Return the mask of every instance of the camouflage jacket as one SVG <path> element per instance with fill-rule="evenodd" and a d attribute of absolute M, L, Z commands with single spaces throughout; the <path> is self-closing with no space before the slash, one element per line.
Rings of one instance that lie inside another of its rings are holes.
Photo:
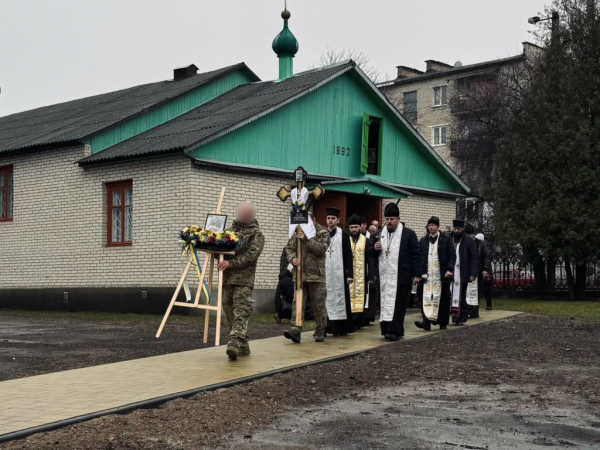
<path fill-rule="evenodd" d="M 236 234 L 242 234 L 245 241 L 245 245 L 238 249 L 235 255 L 225 257 L 229 262 L 229 266 L 224 273 L 224 283 L 233 285 L 254 286 L 256 268 L 258 259 L 263 250 L 264 244 L 264 236 L 260 229 L 257 221 L 255 220 L 247 224 L 235 220 L 231 228 Z"/>
<path fill-rule="evenodd" d="M 308 282 L 326 282 L 325 269 L 325 256 L 330 244 L 330 235 L 328 230 L 315 222 L 316 234 L 312 239 L 305 238 L 302 242 L 302 255 L 303 281 Z M 290 264 L 293 259 L 297 257 L 296 250 L 296 243 L 297 239 L 294 235 L 289 241 L 286 248 L 287 257 Z M 296 269 L 293 270 L 295 275 Z"/>

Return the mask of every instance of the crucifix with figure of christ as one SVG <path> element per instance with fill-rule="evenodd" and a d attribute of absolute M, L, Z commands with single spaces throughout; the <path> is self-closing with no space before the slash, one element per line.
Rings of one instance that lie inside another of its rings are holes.
<path fill-rule="evenodd" d="M 325 194 L 325 190 L 319 185 L 314 186 L 312 190 L 305 189 L 305 182 L 307 174 L 303 167 L 299 166 L 294 172 L 296 188 L 292 189 L 284 186 L 279 189 L 277 196 L 281 201 L 285 202 L 288 198 L 292 198 L 292 210 L 290 218 L 290 227 L 296 224 L 295 233 L 303 232 L 302 228 L 302 224 L 307 224 L 309 219 L 308 214 L 309 205 L 308 198 L 311 194 L 314 199 L 319 199 Z M 303 282 L 302 271 L 303 264 L 301 239 L 296 239 L 296 254 L 300 264 L 296 268 L 296 277 L 295 296 L 296 308 L 295 313 L 296 323 L 295 325 L 301 327 L 303 323 Z"/>

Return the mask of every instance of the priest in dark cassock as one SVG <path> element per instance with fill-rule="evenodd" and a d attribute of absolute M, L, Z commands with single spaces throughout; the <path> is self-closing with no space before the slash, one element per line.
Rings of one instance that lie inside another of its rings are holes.
<path fill-rule="evenodd" d="M 326 306 L 328 317 L 327 333 L 333 334 L 333 336 L 344 336 L 354 331 L 354 323 L 351 310 L 349 285 L 353 282 L 353 274 L 352 251 L 349 235 L 339 227 L 340 219 L 340 210 L 336 208 L 327 208 L 327 228 L 330 234 L 330 245 L 326 253 L 326 283 L 327 293 Z"/>
<path fill-rule="evenodd" d="M 349 285 L 350 295 L 350 302 L 355 328 L 359 329 L 368 324 L 364 314 L 368 305 L 368 271 L 367 250 L 370 245 L 370 241 L 361 231 L 362 225 L 365 221 L 359 215 L 355 214 L 350 217 L 348 223 L 350 234 L 350 241 L 352 253 L 353 269 L 353 282 Z"/>
<path fill-rule="evenodd" d="M 428 220 L 427 235 L 420 242 L 422 261 L 422 278 L 421 309 L 424 320 L 415 322 L 416 326 L 427 331 L 431 330 L 431 325 L 439 325 L 441 330 L 447 329 L 450 315 L 450 285 L 456 260 L 456 256 L 453 243 L 449 235 L 443 233 L 439 230 L 440 222 L 438 217 L 433 216 Z"/>
<path fill-rule="evenodd" d="M 453 231 L 451 235 L 454 243 L 456 255 L 456 260 L 453 273 L 451 313 L 455 325 L 460 326 L 466 323 L 468 316 L 467 291 L 469 283 L 476 281 L 479 270 L 479 262 L 476 243 L 473 238 L 464 233 L 465 221 L 457 219 L 453 221 Z"/>
<path fill-rule="evenodd" d="M 380 239 L 380 232 L 376 226 L 371 225 L 369 231 L 370 235 L 368 240 L 367 255 L 367 264 L 368 268 L 367 272 L 368 276 L 368 298 L 366 302 L 363 317 L 365 325 L 369 325 L 375 322 L 380 309 L 379 275 L 378 272 L 378 255 L 373 256 L 372 246 Z"/>
<path fill-rule="evenodd" d="M 380 234 L 380 239 L 375 242 L 370 253 L 378 258 L 379 282 L 381 307 L 380 322 L 382 335 L 388 340 L 397 341 L 404 336 L 404 320 L 410 291 L 413 283 L 418 283 L 421 278 L 421 259 L 418 239 L 414 231 L 404 226 L 400 219 L 399 207 L 394 203 L 388 203 L 384 209 L 385 225 Z"/>

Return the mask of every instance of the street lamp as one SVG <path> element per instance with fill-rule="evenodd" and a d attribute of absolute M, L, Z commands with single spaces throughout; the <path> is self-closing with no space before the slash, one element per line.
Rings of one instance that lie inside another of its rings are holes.
<path fill-rule="evenodd" d="M 535 16 L 531 17 L 528 19 L 528 23 L 534 25 L 540 22 L 545 21 L 551 20 L 552 22 L 551 27 L 552 25 L 552 30 L 554 31 L 558 25 L 559 19 L 559 14 L 557 11 L 553 11 L 550 17 L 544 18 L 540 18 L 539 16 Z"/>

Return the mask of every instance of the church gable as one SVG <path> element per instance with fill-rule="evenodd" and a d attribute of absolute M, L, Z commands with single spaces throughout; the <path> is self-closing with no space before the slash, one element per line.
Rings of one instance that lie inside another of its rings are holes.
<path fill-rule="evenodd" d="M 301 164 L 310 173 L 343 178 L 366 178 L 403 186 L 452 192 L 465 191 L 466 187 L 435 153 L 399 115 L 395 109 L 386 104 L 383 96 L 379 97 L 362 77 L 361 73 L 353 68 L 307 94 L 223 136 L 191 149 L 187 155 L 202 161 L 214 161 L 268 168 L 278 168 L 292 170 Z"/>

